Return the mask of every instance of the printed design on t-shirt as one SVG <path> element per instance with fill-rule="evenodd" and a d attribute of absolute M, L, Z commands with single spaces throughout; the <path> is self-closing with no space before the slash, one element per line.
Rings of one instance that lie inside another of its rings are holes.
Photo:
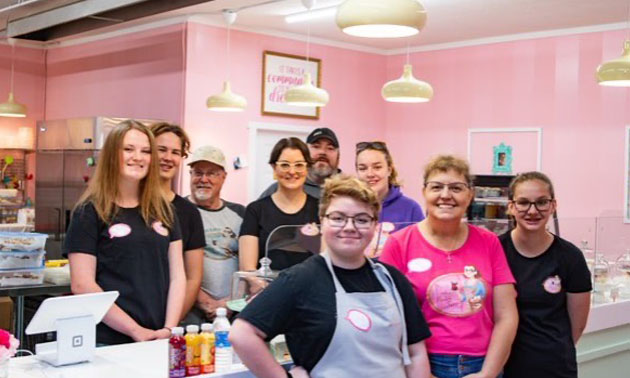
<path fill-rule="evenodd" d="M 366 256 L 372 258 L 380 256 L 387 240 L 391 232 L 395 231 L 395 225 L 391 222 L 382 222 L 378 227 L 370 243 L 364 252 Z"/>
<path fill-rule="evenodd" d="M 415 258 L 417 259 L 413 259 L 408 262 L 407 267 L 409 272 L 414 272 L 419 273 L 427 271 L 431 269 L 432 265 L 432 264 L 431 260 L 424 258 Z"/>
<path fill-rule="evenodd" d="M 121 238 L 126 236 L 130 234 L 131 232 L 131 228 L 129 225 L 122 223 L 118 223 L 109 227 L 108 231 L 110 239 L 117 238 L 115 237 Z"/>
<path fill-rule="evenodd" d="M 364 312 L 356 309 L 352 309 L 347 312 L 345 319 L 349 321 L 352 326 L 361 331 L 366 332 L 370 330 L 372 325 L 372 321 L 369 315 Z"/>
<path fill-rule="evenodd" d="M 316 223 L 308 223 L 301 227 L 300 230 L 301 233 L 306 236 L 317 236 L 319 233 L 319 229 Z"/>
<path fill-rule="evenodd" d="M 169 233 L 168 229 L 163 226 L 162 222 L 158 221 L 156 221 L 152 223 L 152 227 L 155 232 L 165 237 L 169 235 Z"/>
<path fill-rule="evenodd" d="M 562 288 L 561 283 L 561 278 L 557 275 L 546 278 L 543 283 L 543 287 L 548 293 L 552 294 L 556 294 L 560 292 Z"/>
<path fill-rule="evenodd" d="M 483 304 L 488 292 L 488 285 L 474 265 L 466 265 L 463 273 L 451 273 L 439 276 L 432 280 L 427 290 L 427 299 L 432 308 L 436 311 L 447 316 L 458 317 L 468 316 L 477 313 L 483 308 Z"/>
<path fill-rule="evenodd" d="M 216 228 L 206 229 L 206 234 L 205 232 L 207 246 L 204 249 L 204 255 L 209 258 L 223 260 L 237 256 L 238 246 L 238 239 L 236 234 L 231 227 L 227 226 L 222 228 Z"/>

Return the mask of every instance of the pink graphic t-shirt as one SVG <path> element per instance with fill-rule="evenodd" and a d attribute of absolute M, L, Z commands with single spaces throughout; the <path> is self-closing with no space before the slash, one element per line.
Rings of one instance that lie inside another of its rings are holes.
<path fill-rule="evenodd" d="M 409 280 L 413 286 L 425 317 L 433 334 L 427 341 L 428 353 L 482 356 L 486 354 L 494 325 L 493 316 L 493 288 L 498 285 L 515 283 L 500 243 L 496 235 L 486 230 L 470 225 L 468 238 L 462 247 L 449 253 L 435 247 L 427 242 L 415 224 L 392 234 L 388 239 L 379 261 L 396 266 Z"/>

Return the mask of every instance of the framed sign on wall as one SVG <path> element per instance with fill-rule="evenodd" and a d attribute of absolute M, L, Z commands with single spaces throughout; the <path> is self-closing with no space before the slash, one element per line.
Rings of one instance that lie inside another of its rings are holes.
<path fill-rule="evenodd" d="M 262 115 L 269 115 L 313 119 L 319 119 L 319 113 L 320 111 L 318 107 L 310 107 L 294 106 L 286 104 L 284 99 L 286 91 L 291 87 L 303 84 L 305 72 L 309 72 L 314 81 L 313 85 L 319 87 L 321 79 L 321 60 L 313 58 L 306 59 L 306 57 L 275 52 L 269 51 L 263 51 L 263 58 L 261 110 Z"/>

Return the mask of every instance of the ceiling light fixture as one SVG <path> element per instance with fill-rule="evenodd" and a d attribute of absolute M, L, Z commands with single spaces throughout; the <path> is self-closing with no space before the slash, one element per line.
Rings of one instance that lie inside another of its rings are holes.
<path fill-rule="evenodd" d="M 8 100 L 5 102 L 0 104 L 0 116 L 4 117 L 8 117 L 21 118 L 26 117 L 27 110 L 26 106 L 21 104 L 14 101 L 14 96 L 13 92 L 14 88 L 14 62 L 15 58 L 14 54 L 15 46 L 15 40 L 9 37 L 8 41 L 11 46 L 11 55 L 12 53 L 11 62 L 10 85 L 10 90 L 8 96 Z"/>
<path fill-rule="evenodd" d="M 596 77 L 599 84 L 603 86 L 626 87 L 630 87 L 630 2 L 629 0 L 628 9 L 628 35 L 624 43 L 624 48 L 621 57 L 604 62 L 597 68 Z"/>
<path fill-rule="evenodd" d="M 285 94 L 285 102 L 290 105 L 296 106 L 321 107 L 325 106 L 329 100 L 329 94 L 324 89 L 316 87 L 312 84 L 310 72 L 305 72 L 303 84 L 289 88 Z M 306 62 L 309 62 L 310 34 L 310 24 L 307 24 Z M 309 11 L 315 3 L 315 0 L 302 0 L 302 2 Z"/>
<path fill-rule="evenodd" d="M 399 79 L 387 82 L 383 87 L 381 92 L 384 99 L 389 102 L 412 103 L 416 103 L 427 102 L 431 100 L 433 96 L 433 88 L 429 83 L 415 79 L 412 72 L 412 66 L 409 62 L 409 45 L 407 45 L 407 52 L 406 63 L 404 66 L 403 74 Z"/>
<path fill-rule="evenodd" d="M 418 0 L 347 0 L 339 6 L 336 18 L 337 26 L 345 33 L 354 36 L 372 38 L 395 38 L 412 36 L 420 32 L 426 21 L 426 10 Z"/>
<path fill-rule="evenodd" d="M 231 91 L 230 76 L 231 67 L 230 56 L 230 27 L 235 21 L 237 16 L 235 11 L 225 9 L 222 13 L 227 26 L 227 79 L 224 83 L 222 93 L 208 97 L 206 104 L 207 104 L 207 108 L 213 111 L 232 112 L 236 112 L 243 111 L 247 105 L 247 101 L 244 97 L 234 93 Z"/>
<path fill-rule="evenodd" d="M 307 21 L 315 19 L 326 18 L 332 17 L 336 15 L 337 9 L 337 5 L 332 7 L 321 8 L 314 10 L 308 10 L 304 12 L 300 12 L 292 14 L 285 16 L 285 22 L 289 24 Z"/>

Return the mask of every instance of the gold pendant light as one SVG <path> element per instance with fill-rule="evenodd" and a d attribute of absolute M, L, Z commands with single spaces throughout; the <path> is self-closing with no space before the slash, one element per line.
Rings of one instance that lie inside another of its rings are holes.
<path fill-rule="evenodd" d="M 430 101 L 433 96 L 433 87 L 428 83 L 415 79 L 412 73 L 412 66 L 409 64 L 405 64 L 403 74 L 399 79 L 387 82 L 383 87 L 381 92 L 384 99 L 389 102 L 414 103 L 426 102 Z"/>
<path fill-rule="evenodd" d="M 310 73 L 306 72 L 304 76 L 304 82 L 300 85 L 289 88 L 285 93 L 285 103 L 293 106 L 314 107 L 323 107 L 329 102 L 329 95 L 326 90 L 317 87 L 312 84 Z M 310 22 L 307 27 L 307 46 L 306 60 L 308 64 L 309 58 L 310 36 Z M 315 0 L 302 0 L 302 2 L 306 8 L 310 11 L 315 4 Z"/>
<path fill-rule="evenodd" d="M 229 80 L 230 76 L 230 28 L 236 19 L 236 12 L 229 10 L 223 10 L 222 14 L 227 25 L 227 62 L 228 78 L 224 83 L 222 93 L 208 97 L 206 103 L 208 110 L 223 112 L 239 112 L 244 110 L 247 105 L 247 101 L 244 97 L 234 93 L 231 90 L 231 85 Z"/>
<path fill-rule="evenodd" d="M 426 21 L 426 11 L 422 4 L 417 0 L 347 0 L 338 7 L 336 19 L 337 26 L 345 33 L 354 36 L 370 38 L 395 38 L 412 36 L 418 33 L 423 27 Z"/>
<path fill-rule="evenodd" d="M 14 77 L 14 45 L 15 41 L 11 37 L 8 41 L 11 46 L 12 52 L 11 64 L 10 83 L 10 90 L 7 102 L 1 103 L 0 106 L 0 116 L 5 117 L 10 117 L 21 118 L 26 117 L 27 110 L 26 106 L 21 104 L 14 101 L 13 87 Z"/>
<path fill-rule="evenodd" d="M 622 56 L 616 59 L 610 60 L 603 63 L 597 68 L 596 78 L 599 84 L 605 86 L 626 87 L 630 87 L 630 40 L 626 40 L 624 44 L 624 48 Z"/>

